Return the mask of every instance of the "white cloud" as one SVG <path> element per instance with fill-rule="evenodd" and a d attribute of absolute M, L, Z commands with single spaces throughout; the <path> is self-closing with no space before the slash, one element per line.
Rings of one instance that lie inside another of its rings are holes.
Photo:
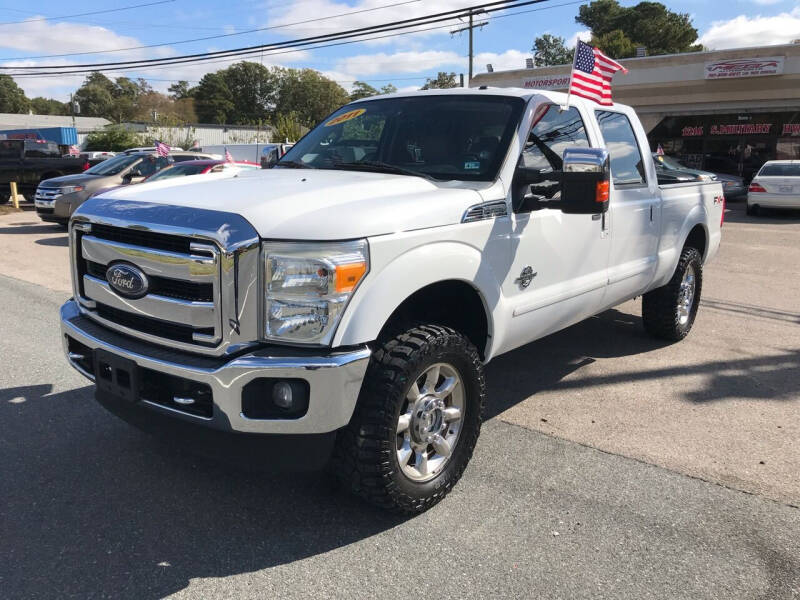
<path fill-rule="evenodd" d="M 531 53 L 512 49 L 499 54 L 485 52 L 476 54 L 474 65 L 474 69 L 475 73 L 485 71 L 485 64 L 492 64 L 494 71 L 517 69 L 525 68 L 525 62 L 526 58 L 531 58 Z"/>
<path fill-rule="evenodd" d="M 699 42 L 712 49 L 720 49 L 790 43 L 794 39 L 800 38 L 800 8 L 792 11 L 769 17 L 759 16 L 750 17 L 741 15 L 727 21 L 719 21 L 712 23 L 711 28 L 700 37 Z"/>
<path fill-rule="evenodd" d="M 100 26 L 65 22 L 53 23 L 41 21 L 27 21 L 11 27 L 4 27 L 0 38 L 0 49 L 7 49 L 40 55 L 85 52 L 93 52 L 141 46 L 143 42 L 133 37 L 119 35 L 110 30 Z M 115 59 L 138 59 L 147 56 L 170 56 L 173 52 L 170 48 L 161 48 L 133 50 L 112 53 Z M 52 60 L 48 60 L 47 64 L 54 64 Z"/>
<path fill-rule="evenodd" d="M 410 51 L 398 52 L 391 54 L 383 53 L 356 55 L 339 60 L 336 64 L 336 70 L 345 73 L 349 73 L 355 76 L 367 76 L 379 73 L 413 73 L 432 70 L 442 66 L 465 65 L 467 59 L 452 51 L 431 51 Z"/>

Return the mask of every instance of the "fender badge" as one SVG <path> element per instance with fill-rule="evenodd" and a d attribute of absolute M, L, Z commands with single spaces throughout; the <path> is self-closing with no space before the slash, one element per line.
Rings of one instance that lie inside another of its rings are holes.
<path fill-rule="evenodd" d="M 534 272 L 530 266 L 526 266 L 522 271 L 519 277 L 514 281 L 520 285 L 521 289 L 525 289 L 529 286 L 532 281 L 538 274 L 538 272 Z"/>

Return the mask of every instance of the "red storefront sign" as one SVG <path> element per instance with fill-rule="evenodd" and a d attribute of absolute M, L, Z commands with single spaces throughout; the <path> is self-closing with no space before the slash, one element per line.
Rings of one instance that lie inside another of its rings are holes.
<path fill-rule="evenodd" d="M 682 129 L 682 134 L 681 132 L 682 137 L 700 137 L 704 135 L 704 126 L 687 126 Z"/>
<path fill-rule="evenodd" d="M 770 133 L 773 124 L 761 123 L 750 123 L 748 124 L 729 124 L 712 125 L 710 129 L 710 135 L 756 135 L 758 134 L 765 135 Z"/>
<path fill-rule="evenodd" d="M 782 132 L 782 135 L 787 136 L 800 136 L 800 124 L 784 124 Z"/>

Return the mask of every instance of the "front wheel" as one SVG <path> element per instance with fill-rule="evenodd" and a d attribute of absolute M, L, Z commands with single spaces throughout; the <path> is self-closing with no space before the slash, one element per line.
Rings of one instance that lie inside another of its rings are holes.
<path fill-rule="evenodd" d="M 692 247 L 685 247 L 682 252 L 676 270 L 671 279 L 666 285 L 644 294 L 642 304 L 642 313 L 645 330 L 653 336 L 672 341 L 679 341 L 686 337 L 693 326 L 701 296 L 703 271 L 702 258 L 698 250 Z"/>
<path fill-rule="evenodd" d="M 482 363 L 476 349 L 464 336 L 452 329 L 436 325 L 422 325 L 401 334 L 382 345 L 373 355 L 353 417 L 349 425 L 339 432 L 332 465 L 338 477 L 350 490 L 373 504 L 395 511 L 414 514 L 423 512 L 444 498 L 459 480 L 470 459 L 480 431 L 483 406 L 486 393 Z"/>

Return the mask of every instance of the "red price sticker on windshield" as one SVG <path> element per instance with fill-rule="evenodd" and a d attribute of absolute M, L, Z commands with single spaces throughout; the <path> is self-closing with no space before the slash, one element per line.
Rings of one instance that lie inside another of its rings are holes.
<path fill-rule="evenodd" d="M 334 126 L 356 118 L 360 116 L 366 112 L 366 109 L 361 108 L 346 112 L 336 117 L 325 123 L 325 127 Z"/>

